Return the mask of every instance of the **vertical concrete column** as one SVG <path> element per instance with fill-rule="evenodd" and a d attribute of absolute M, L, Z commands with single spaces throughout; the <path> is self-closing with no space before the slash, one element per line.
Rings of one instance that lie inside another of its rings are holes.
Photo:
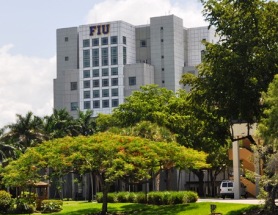
<path fill-rule="evenodd" d="M 238 141 L 234 141 L 232 146 L 233 150 L 233 167 L 234 185 L 234 199 L 240 199 L 240 167 L 239 150 L 239 143 Z"/>

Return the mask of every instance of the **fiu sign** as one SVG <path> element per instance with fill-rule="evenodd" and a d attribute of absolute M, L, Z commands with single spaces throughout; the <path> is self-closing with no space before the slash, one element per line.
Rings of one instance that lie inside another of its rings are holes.
<path fill-rule="evenodd" d="M 109 34 L 110 28 L 110 24 L 105 24 L 107 25 L 103 25 L 91 26 L 89 27 L 90 31 L 90 36 L 92 36 L 96 33 L 97 35 L 108 34 Z"/>

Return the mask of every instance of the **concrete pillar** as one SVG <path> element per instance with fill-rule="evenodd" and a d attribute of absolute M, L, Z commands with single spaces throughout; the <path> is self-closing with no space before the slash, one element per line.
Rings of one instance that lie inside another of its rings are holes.
<path fill-rule="evenodd" d="M 239 150 L 239 143 L 238 141 L 234 141 L 232 146 L 233 150 L 233 167 L 234 185 L 234 199 L 240 199 L 241 195 L 240 194 L 240 167 Z"/>

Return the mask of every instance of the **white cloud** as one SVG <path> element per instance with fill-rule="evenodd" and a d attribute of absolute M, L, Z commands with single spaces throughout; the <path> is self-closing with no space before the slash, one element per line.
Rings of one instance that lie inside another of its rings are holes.
<path fill-rule="evenodd" d="M 150 17 L 161 16 L 166 15 L 173 14 L 183 19 L 184 25 L 186 27 L 196 27 L 208 25 L 205 22 L 201 12 L 202 10 L 202 6 L 199 0 L 189 0 L 185 1 L 177 0 L 172 1 L 168 0 L 105 0 L 95 5 L 90 11 L 87 17 L 87 23 L 106 22 L 110 21 L 121 20 L 125 21 L 134 25 L 149 24 Z"/>
<path fill-rule="evenodd" d="M 55 78 L 56 62 L 55 57 L 48 59 L 33 57 L 29 57 L 21 55 L 13 55 L 9 53 L 13 45 L 9 44 L 0 48 L 0 105 L 0 128 L 10 123 L 14 123 L 16 114 L 20 114 L 25 115 L 28 111 L 32 111 L 35 115 L 42 116 L 48 115 L 52 113 L 53 105 L 53 79 Z"/>

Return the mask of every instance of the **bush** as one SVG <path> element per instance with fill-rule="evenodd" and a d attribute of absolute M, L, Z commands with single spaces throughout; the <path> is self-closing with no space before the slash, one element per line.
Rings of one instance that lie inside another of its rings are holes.
<path fill-rule="evenodd" d="M 117 198 L 117 194 L 115 193 L 108 193 L 108 197 L 107 202 L 110 203 L 116 203 L 118 202 Z M 103 203 L 103 193 L 97 193 L 96 195 L 96 199 L 98 203 Z"/>
<path fill-rule="evenodd" d="M 63 202 L 62 200 L 43 200 L 42 203 L 41 208 L 42 206 L 42 213 L 47 213 L 58 212 L 62 210 Z"/>
<path fill-rule="evenodd" d="M 9 208 L 12 202 L 11 194 L 3 190 L 0 190 L 0 212 L 6 212 Z"/>
<path fill-rule="evenodd" d="M 197 193 L 196 193 L 192 191 L 184 191 L 183 203 L 192 203 L 197 201 L 198 200 L 198 196 Z"/>
<path fill-rule="evenodd" d="M 139 203 L 146 204 L 147 202 L 147 194 L 143 192 L 139 192 L 137 193 L 136 194 L 136 202 L 134 203 Z"/>
<path fill-rule="evenodd" d="M 23 198 L 19 198 L 13 199 L 11 206 L 8 211 L 9 214 L 24 214 L 29 213 L 29 214 L 34 212 L 35 210 L 35 202 L 31 201 L 29 198 L 21 197 Z"/>
<path fill-rule="evenodd" d="M 129 198 L 129 192 L 120 192 L 118 193 L 117 194 L 117 201 L 121 203 L 125 203 L 130 201 L 128 200 Z"/>
<path fill-rule="evenodd" d="M 162 205 L 163 193 L 161 192 L 150 192 L 150 194 L 149 192 L 147 196 L 148 198 L 148 203 L 151 204 L 158 205 Z"/>

